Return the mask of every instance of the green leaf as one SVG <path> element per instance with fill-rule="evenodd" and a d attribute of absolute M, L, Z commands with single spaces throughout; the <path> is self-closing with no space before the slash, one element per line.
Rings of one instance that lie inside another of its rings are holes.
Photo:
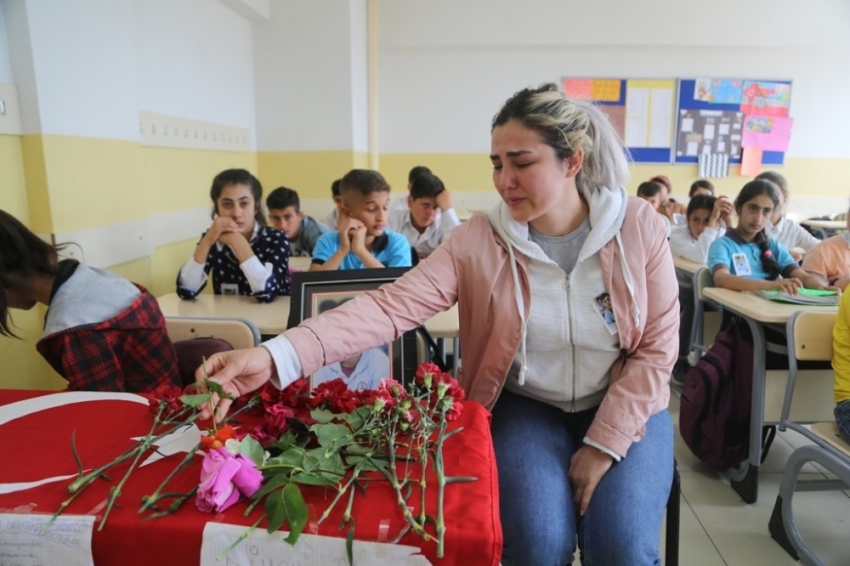
<path fill-rule="evenodd" d="M 245 436 L 240 444 L 240 453 L 244 455 L 252 461 L 258 467 L 263 465 L 264 451 L 263 446 L 251 436 Z"/>
<path fill-rule="evenodd" d="M 305 468 L 305 454 L 303 450 L 299 448 L 290 448 L 290 449 L 275 457 L 269 458 L 264 465 L 265 468 L 282 465 L 287 465 L 301 468 Z"/>
<path fill-rule="evenodd" d="M 270 534 L 280 529 L 283 524 L 286 517 L 286 511 L 283 496 L 283 490 L 271 494 L 266 498 L 265 509 L 268 519 L 267 532 Z M 287 487 L 292 484 L 287 484 Z"/>
<path fill-rule="evenodd" d="M 321 424 L 313 425 L 309 428 L 316 434 L 320 446 L 325 447 L 330 447 L 336 440 L 350 436 L 352 435 L 347 425 L 339 424 L 329 423 L 327 424 Z"/>
<path fill-rule="evenodd" d="M 346 538 L 346 552 L 349 566 L 353 566 L 353 544 L 354 538 L 355 522 L 352 516 L 350 523 L 351 523 Z"/>
<path fill-rule="evenodd" d="M 196 408 L 208 402 L 211 398 L 211 393 L 200 393 L 202 394 L 186 395 L 182 395 L 179 400 L 185 405 Z"/>
<path fill-rule="evenodd" d="M 261 488 L 250 498 L 257 500 L 287 484 L 289 481 L 289 474 L 282 474 L 276 474 L 262 484 Z"/>
<path fill-rule="evenodd" d="M 315 409 L 310 412 L 310 416 L 318 422 L 316 423 L 323 424 L 328 423 L 339 417 L 334 413 L 325 409 Z"/>
<path fill-rule="evenodd" d="M 290 530 L 290 534 L 285 540 L 288 544 L 295 545 L 308 519 L 308 510 L 300 489 L 296 484 L 290 483 L 281 491 L 283 504 L 285 508 L 286 517 Z"/>
<path fill-rule="evenodd" d="M 204 383 L 207 388 L 212 392 L 215 393 L 221 397 L 225 397 L 225 394 L 222 385 L 214 381 L 206 379 Z"/>
<path fill-rule="evenodd" d="M 361 429 L 365 424 L 371 412 L 371 407 L 359 407 L 354 411 L 341 417 L 344 419 L 355 432 Z"/>
<path fill-rule="evenodd" d="M 364 471 L 380 471 L 376 464 L 380 465 L 381 463 L 377 462 L 373 459 L 367 459 L 366 457 L 357 455 L 347 456 L 348 463 L 352 465 L 358 465 Z M 381 465 L 381 469 L 385 469 L 388 467 L 385 465 Z"/>
<path fill-rule="evenodd" d="M 304 485 L 319 486 L 332 486 L 336 487 L 339 482 L 331 477 L 315 473 L 298 473 L 290 476 L 290 481 L 293 482 Z"/>

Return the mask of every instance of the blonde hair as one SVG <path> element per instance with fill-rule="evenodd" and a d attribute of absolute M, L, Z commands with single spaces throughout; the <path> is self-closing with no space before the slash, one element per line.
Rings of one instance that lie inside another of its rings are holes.
<path fill-rule="evenodd" d="M 621 138 L 601 110 L 591 102 L 568 99 L 551 82 L 538 88 L 521 90 L 508 99 L 493 119 L 491 131 L 513 120 L 537 132 L 546 144 L 553 148 L 557 157 L 565 162 L 579 149 L 583 149 L 584 157 L 581 169 L 576 178 L 576 184 L 583 193 L 590 193 L 604 189 L 611 190 L 622 186 L 629 176 L 628 162 Z"/>

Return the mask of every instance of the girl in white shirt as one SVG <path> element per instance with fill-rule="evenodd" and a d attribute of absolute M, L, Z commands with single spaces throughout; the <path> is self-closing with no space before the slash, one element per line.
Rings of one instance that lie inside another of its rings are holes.
<path fill-rule="evenodd" d="M 774 184 L 778 190 L 781 203 L 775 208 L 768 224 L 765 228 L 765 235 L 769 238 L 776 240 L 784 246 L 791 254 L 794 259 L 799 262 L 803 259 L 803 254 L 793 250 L 800 247 L 806 254 L 821 241 L 812 235 L 796 222 L 784 216 L 785 209 L 790 197 L 789 185 L 784 176 L 774 171 L 765 171 L 757 176 L 756 179 L 766 180 Z"/>
<path fill-rule="evenodd" d="M 670 248 L 674 257 L 681 257 L 700 264 L 706 264 L 709 248 L 716 239 L 724 235 L 726 226 L 730 224 L 733 205 L 726 197 L 715 197 L 702 194 L 694 196 L 690 201 L 687 210 L 687 224 L 674 226 L 669 241 Z M 691 276 L 677 270 L 681 320 L 679 330 L 679 359 L 673 367 L 673 380 L 680 383 L 689 366 L 687 359 L 690 349 L 691 335 L 695 306 L 695 300 Z"/>

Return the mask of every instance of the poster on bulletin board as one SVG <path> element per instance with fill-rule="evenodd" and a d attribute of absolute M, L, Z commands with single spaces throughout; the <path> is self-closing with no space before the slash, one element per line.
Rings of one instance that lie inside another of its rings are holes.
<path fill-rule="evenodd" d="M 594 101 L 606 115 L 623 140 L 634 162 L 670 163 L 672 158 L 674 134 L 676 81 L 672 79 L 651 80 L 647 79 L 615 79 L 563 78 L 562 83 L 563 92 L 569 97 Z"/>
<path fill-rule="evenodd" d="M 719 155 L 728 156 L 730 164 L 741 164 L 743 152 L 748 149 L 748 169 L 752 169 L 756 147 L 761 153 L 761 164 L 780 165 L 784 163 L 784 153 L 787 149 L 793 120 L 788 117 L 790 107 L 791 81 L 703 78 L 680 80 L 676 118 L 675 163 L 698 163 L 701 156 Z"/>

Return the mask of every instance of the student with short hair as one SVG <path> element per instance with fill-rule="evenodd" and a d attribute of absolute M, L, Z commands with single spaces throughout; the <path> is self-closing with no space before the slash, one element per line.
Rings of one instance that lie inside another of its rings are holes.
<path fill-rule="evenodd" d="M 390 188 L 383 176 L 375 170 L 353 169 L 342 178 L 340 186 L 341 204 L 338 231 L 327 233 L 320 237 L 313 251 L 311 271 L 411 266 L 411 249 L 405 237 L 398 233 L 386 229 L 389 213 L 389 200 Z"/>
<path fill-rule="evenodd" d="M 669 241 L 670 248 L 674 257 L 682 257 L 690 261 L 703 264 L 707 261 L 709 249 L 713 242 L 724 235 L 727 226 L 731 226 L 732 203 L 725 197 L 716 198 L 708 195 L 696 195 L 690 200 L 687 211 L 688 223 L 684 225 L 678 225 L 673 228 Z M 680 320 L 679 333 L 679 358 L 673 369 L 673 380 L 681 384 L 689 366 L 688 357 L 690 351 L 692 327 L 695 309 L 693 283 L 692 277 L 677 270 L 679 285 Z"/>
<path fill-rule="evenodd" d="M 702 194 L 712 196 L 714 196 L 715 192 L 713 184 L 709 181 L 705 179 L 700 179 L 691 184 L 689 192 L 689 198 Z"/>
<path fill-rule="evenodd" d="M 334 204 L 334 209 L 325 216 L 323 223 L 332 230 L 336 230 L 338 228 L 338 224 L 340 209 L 342 203 L 340 195 L 340 185 L 341 179 L 338 179 L 333 182 L 331 187 L 332 197 Z"/>
<path fill-rule="evenodd" d="M 156 299 L 142 287 L 112 273 L 84 265 L 73 259 L 59 260 L 56 247 L 45 242 L 7 212 L 0 210 L 0 335 L 16 337 L 11 327 L 9 309 L 30 310 L 37 302 L 48 306 L 43 333 L 36 346 L 37 350 L 68 383 L 68 390 L 113 391 L 140 393 L 151 392 L 161 385 L 181 386 L 175 349 L 168 337 L 163 316 Z"/>
<path fill-rule="evenodd" d="M 771 182 L 778 190 L 780 201 L 778 205 L 774 210 L 769 222 L 765 229 L 766 235 L 770 238 L 776 240 L 789 250 L 796 261 L 800 261 L 804 257 L 793 249 L 800 248 L 808 252 L 821 241 L 812 235 L 796 222 L 788 218 L 783 214 L 790 197 L 790 192 L 788 183 L 784 176 L 774 171 L 764 171 L 755 178 Z"/>
<path fill-rule="evenodd" d="M 655 181 L 647 181 L 641 183 L 638 187 L 637 192 L 637 196 L 646 201 L 663 217 L 666 228 L 666 233 L 668 238 L 672 235 L 672 220 L 662 211 L 663 199 L 663 185 Z"/>
<path fill-rule="evenodd" d="M 685 224 L 686 207 L 682 204 L 677 202 L 669 196 L 672 194 L 672 185 L 668 177 L 662 175 L 658 175 L 651 178 L 650 181 L 658 183 L 661 187 L 661 204 L 659 208 L 659 212 L 666 216 L 670 221 L 671 225 Z"/>
<path fill-rule="evenodd" d="M 259 302 L 271 302 L 280 294 L 287 295 L 291 292 L 288 268 L 290 244 L 286 233 L 265 226 L 265 219 L 261 209 L 262 187 L 258 179 L 244 169 L 229 169 L 218 174 L 213 181 L 209 195 L 214 204 L 211 227 L 202 235 L 193 254 L 181 268 L 177 278 L 177 294 L 183 299 L 193 299 L 206 285 L 209 273 L 213 273 L 213 287 L 215 294 L 233 294 L 254 296 Z"/>
<path fill-rule="evenodd" d="M 298 193 L 294 190 L 286 187 L 279 187 L 270 193 L 266 200 L 266 204 L 270 222 L 275 229 L 285 232 L 290 242 L 291 257 L 311 256 L 317 240 L 330 229 L 309 216 L 305 215 L 300 209 L 300 201 Z"/>
<path fill-rule="evenodd" d="M 846 214 L 848 231 L 828 238 L 815 246 L 806 256 L 801 267 L 808 272 L 823 278 L 831 285 L 844 291 L 850 283 L 850 211 Z"/>
<path fill-rule="evenodd" d="M 391 210 L 388 228 L 402 234 L 416 251 L 420 259 L 424 259 L 434 251 L 450 234 L 452 229 L 459 225 L 460 221 L 452 206 L 451 196 L 439 178 L 430 174 L 424 174 L 414 177 L 407 200 L 408 208 L 403 210 Z"/>
<path fill-rule="evenodd" d="M 407 186 L 408 194 L 410 191 L 415 178 L 421 175 L 433 175 L 432 171 L 428 167 L 421 165 L 417 165 L 410 169 L 408 176 L 408 182 Z M 392 206 L 392 210 L 408 210 L 408 199 L 403 195 L 398 198 Z"/>

